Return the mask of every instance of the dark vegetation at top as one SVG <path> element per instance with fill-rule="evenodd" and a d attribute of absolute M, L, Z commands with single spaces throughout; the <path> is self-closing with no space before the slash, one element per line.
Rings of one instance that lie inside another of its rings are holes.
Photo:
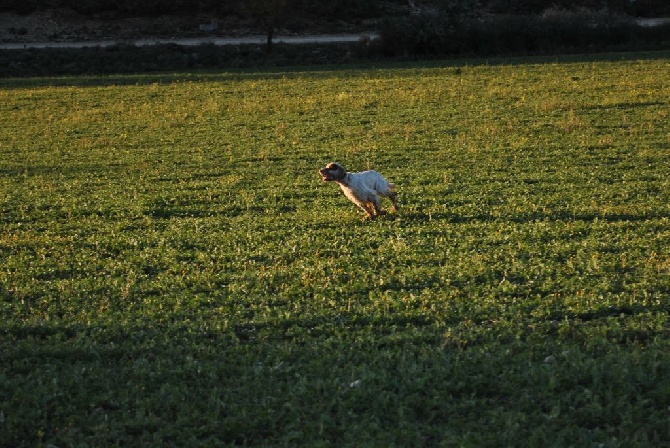
<path fill-rule="evenodd" d="M 84 14 L 110 17 L 129 16 L 148 16 L 178 14 L 208 14 L 245 16 L 263 11 L 267 13 L 280 11 L 292 20 L 311 19 L 334 20 L 345 20 L 387 17 L 403 13 L 408 7 L 416 11 L 424 9 L 440 9 L 455 12 L 472 11 L 483 11 L 496 14 L 537 14 L 549 9 L 579 9 L 604 10 L 644 17 L 656 17 L 670 14 L 670 4 L 665 0 L 430 0 L 423 1 L 413 0 L 258 0 L 145 0 L 140 2 L 133 0 L 4 0 L 0 5 L 0 12 L 30 13 L 39 10 L 53 8 L 66 8 Z"/>
<path fill-rule="evenodd" d="M 436 0 L 432 1 L 402 0 L 243 0 L 216 1 L 212 0 L 149 0 L 142 2 L 126 0 L 4 0 L 0 10 L 26 13 L 47 8 L 66 8 L 103 19 L 137 16 L 149 17 L 175 14 L 239 18 L 256 31 L 267 35 L 266 52 L 253 45 L 224 48 L 205 45 L 190 47 L 167 45 L 145 48 L 124 44 L 108 48 L 62 49 L 33 49 L 0 51 L 0 73 L 1 77 L 117 73 L 203 69 L 240 68 L 334 64 L 392 59 L 411 60 L 430 58 L 456 58 L 668 50 L 670 46 L 670 22 L 651 27 L 640 25 L 633 16 L 670 16 L 670 3 L 664 0 Z M 300 46 L 273 45 L 274 33 L 340 30 L 338 23 L 353 24 L 356 29 L 376 29 L 381 39 L 362 38 L 360 42 L 336 45 Z"/>

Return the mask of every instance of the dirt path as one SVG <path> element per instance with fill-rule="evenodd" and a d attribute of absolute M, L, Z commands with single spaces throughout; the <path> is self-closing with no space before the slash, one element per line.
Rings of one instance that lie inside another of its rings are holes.
<path fill-rule="evenodd" d="M 13 43 L 0 43 L 0 49 L 7 50 L 18 49 L 49 48 L 72 48 L 107 47 L 122 44 L 138 46 L 146 46 L 170 44 L 184 46 L 193 46 L 209 44 L 217 46 L 254 44 L 261 45 L 266 45 L 266 37 L 259 35 L 239 37 L 211 37 L 189 38 L 156 38 L 90 41 L 70 42 L 35 42 Z M 375 33 L 359 34 L 322 35 L 308 36 L 278 36 L 273 39 L 274 44 L 293 44 L 340 43 L 355 42 L 374 39 L 380 37 Z"/>

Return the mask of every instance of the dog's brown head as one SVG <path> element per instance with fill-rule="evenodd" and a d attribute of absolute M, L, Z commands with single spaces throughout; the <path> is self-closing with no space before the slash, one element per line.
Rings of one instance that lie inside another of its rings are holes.
<path fill-rule="evenodd" d="M 340 181 L 344 179 L 347 173 L 344 167 L 337 163 L 333 162 L 328 164 L 325 168 L 320 169 L 319 172 L 324 182 L 331 181 Z"/>

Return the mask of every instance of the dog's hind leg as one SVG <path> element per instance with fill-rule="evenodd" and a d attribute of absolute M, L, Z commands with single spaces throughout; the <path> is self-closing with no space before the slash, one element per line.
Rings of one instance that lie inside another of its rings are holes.
<path fill-rule="evenodd" d="M 365 212 L 367 216 L 365 217 L 370 218 L 374 218 L 375 214 L 375 210 L 372 204 L 373 203 L 367 202 L 368 203 L 360 202 L 356 202 L 356 206 L 357 205 Z"/>

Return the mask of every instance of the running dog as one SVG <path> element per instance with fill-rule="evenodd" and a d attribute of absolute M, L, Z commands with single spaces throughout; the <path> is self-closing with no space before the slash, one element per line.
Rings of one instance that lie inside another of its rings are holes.
<path fill-rule="evenodd" d="M 381 209 L 380 196 L 390 198 L 394 211 L 398 210 L 395 193 L 393 191 L 395 185 L 389 182 L 379 173 L 373 170 L 353 173 L 347 172 L 343 166 L 338 163 L 333 162 L 328 164 L 326 167 L 319 170 L 319 174 L 324 182 L 333 181 L 339 185 L 346 197 L 362 209 L 367 215 L 370 218 L 387 213 Z"/>

